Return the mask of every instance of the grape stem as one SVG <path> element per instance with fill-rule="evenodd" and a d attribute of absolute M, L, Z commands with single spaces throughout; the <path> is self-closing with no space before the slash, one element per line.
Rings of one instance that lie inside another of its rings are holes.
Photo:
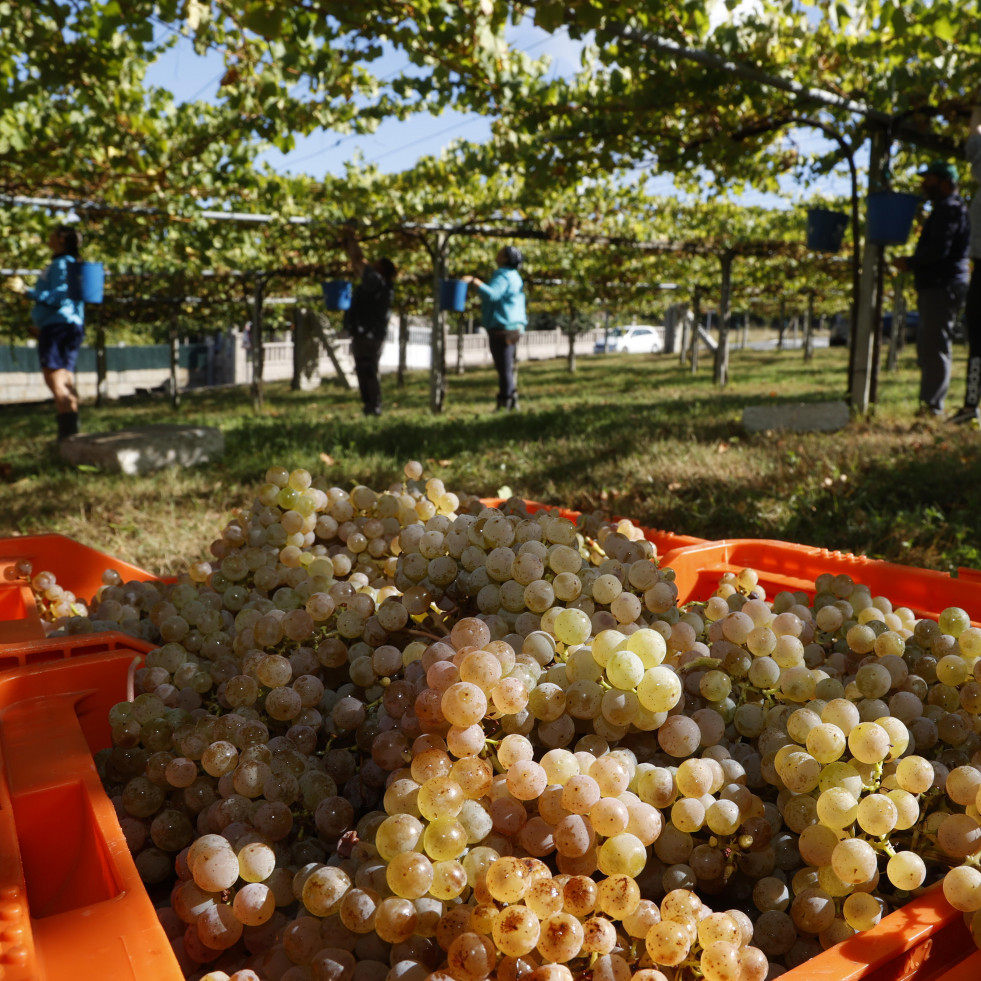
<path fill-rule="evenodd" d="M 409 629 L 404 631 L 408 635 L 427 638 L 435 641 L 439 641 L 449 634 L 448 629 L 441 635 L 436 634 L 421 630 L 415 629 Z"/>
<path fill-rule="evenodd" d="M 676 669 L 681 673 L 700 668 L 711 669 L 718 668 L 722 662 L 720 659 L 711 657 L 700 657 L 687 662 Z"/>

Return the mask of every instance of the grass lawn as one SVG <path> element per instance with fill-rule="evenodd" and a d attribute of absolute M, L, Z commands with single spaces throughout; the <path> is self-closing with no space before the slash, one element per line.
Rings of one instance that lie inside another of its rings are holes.
<path fill-rule="evenodd" d="M 217 465 L 138 478 L 77 471 L 60 461 L 53 446 L 54 414 L 50 404 L 0 407 L 0 536 L 57 531 L 150 570 L 171 573 L 205 552 L 230 512 L 248 501 L 268 465 L 304 467 L 345 488 L 360 482 L 380 489 L 399 478 L 405 460 L 419 459 L 452 490 L 495 497 L 503 487 L 520 496 L 579 509 L 601 509 L 634 518 L 646 526 L 708 538 L 761 537 L 812 544 L 944 571 L 981 566 L 981 432 L 915 420 L 917 372 L 909 353 L 896 374 L 881 374 L 875 417 L 834 434 L 746 434 L 740 419 L 746 405 L 841 398 L 846 388 L 846 350 L 821 348 L 807 365 L 799 351 L 733 351 L 729 386 L 716 389 L 707 360 L 695 376 L 673 356 L 610 355 L 580 358 L 574 375 L 563 360 L 520 364 L 521 413 L 493 413 L 496 378 L 489 368 L 450 378 L 447 408 L 438 418 L 428 411 L 428 374 L 414 373 L 400 390 L 391 375 L 383 379 L 387 410 L 381 418 L 362 418 L 357 397 L 331 380 L 314 393 L 291 392 L 287 384 L 267 385 L 265 411 L 255 414 L 245 389 L 187 393 L 176 415 L 165 400 L 126 401 L 82 410 L 83 427 L 88 433 L 170 421 L 220 426 L 226 435 L 226 456 Z M 964 350 L 958 349 L 950 408 L 956 408 L 963 390 Z"/>

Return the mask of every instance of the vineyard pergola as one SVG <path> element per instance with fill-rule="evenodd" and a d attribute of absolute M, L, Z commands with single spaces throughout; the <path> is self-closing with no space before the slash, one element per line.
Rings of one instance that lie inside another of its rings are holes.
<path fill-rule="evenodd" d="M 774 189 L 781 175 L 806 180 L 847 164 L 853 244 L 850 273 L 834 265 L 826 292 L 851 274 L 853 334 L 849 389 L 854 410 L 865 413 L 873 400 L 884 270 L 882 247 L 861 245 L 859 149 L 871 146 L 865 189 L 905 184 L 921 152 L 956 152 L 974 89 L 981 42 L 953 30 L 962 12 L 953 0 L 866 0 L 861 4 L 767 0 L 752 4 L 650 0 L 643 4 L 582 0 L 495 3 L 381 0 L 368 13 L 354 5 L 326 2 L 292 7 L 241 0 L 147 0 L 83 5 L 54 0 L 39 7 L 14 5 L 0 47 L 0 194 L 11 207 L 0 210 L 3 266 L 21 266 L 38 255 L 36 234 L 45 213 L 66 205 L 84 216 L 96 233 L 95 258 L 181 280 L 185 296 L 212 269 L 211 285 L 249 281 L 256 316 L 272 270 L 282 277 L 333 271 L 323 251 L 334 246 L 331 233 L 354 216 L 370 216 L 362 231 L 405 257 L 409 283 L 438 282 L 446 267 L 484 262 L 480 242 L 505 236 L 534 242 L 534 261 L 552 272 L 577 258 L 590 275 L 541 275 L 577 283 L 581 302 L 622 277 L 623 263 L 684 256 L 717 263 L 720 334 L 713 373 L 720 386 L 728 380 L 728 321 L 736 256 L 782 255 L 790 293 L 818 267 L 802 257 L 800 214 L 762 216 L 717 198 L 715 190 Z M 450 107 L 487 114 L 494 120 L 492 140 L 480 147 L 463 146 L 393 176 L 354 163 L 340 182 L 271 174 L 254 164 L 263 145 L 288 150 L 297 135 L 323 129 L 369 132 L 380 120 Z M 213 100 L 176 104 L 169 92 L 145 86 L 145 66 L 172 42 L 176 31 L 191 37 L 197 50 L 218 52 L 227 66 Z M 548 32 L 561 28 L 583 47 L 582 70 L 561 78 L 507 42 L 509 25 L 525 20 Z M 654 201 L 624 175 L 640 166 L 672 176 L 681 190 L 700 192 L 701 204 L 685 210 Z M 445 390 L 440 312 L 431 304 L 434 328 L 432 407 L 438 412 Z M 805 158 L 791 143 L 800 127 L 818 129 L 830 142 Z M 381 78 L 374 65 L 385 51 L 398 52 L 405 66 Z"/>
<path fill-rule="evenodd" d="M 447 275 L 451 245 L 458 240 L 472 244 L 497 239 L 537 243 L 560 253 L 580 249 L 595 257 L 608 256 L 612 250 L 641 257 L 697 257 L 718 262 L 719 341 L 715 353 L 715 375 L 724 384 L 729 372 L 729 331 L 733 290 L 733 268 L 736 258 L 777 259 L 804 269 L 810 255 L 802 242 L 789 239 L 744 240 L 731 236 L 721 241 L 686 239 L 640 239 L 621 234 L 580 231 L 565 240 L 556 241 L 554 230 L 532 220 L 485 216 L 479 220 L 442 224 L 434 222 L 362 227 L 361 235 L 368 240 L 409 239 L 423 242 L 431 268 L 417 272 L 414 283 L 417 303 L 420 285 L 429 281 L 428 300 L 432 325 L 431 408 L 440 412 L 446 394 L 445 319 L 439 305 L 439 282 Z M 317 283 L 325 278 L 343 276 L 341 265 L 322 261 L 219 271 L 208 267 L 192 274 L 174 268 L 155 275 L 111 266 L 110 303 L 117 309 L 132 309 L 134 305 L 161 306 L 171 319 L 172 360 L 176 366 L 179 314 L 188 297 L 207 292 L 215 304 L 245 303 L 254 342 L 262 339 L 264 302 L 274 281 Z M 282 225 L 339 240 L 342 225 L 307 215 L 289 216 L 203 209 L 198 216 L 210 227 L 228 225 L 241 227 Z M 9 202 L 18 206 L 77 212 L 92 219 L 180 221 L 182 216 L 93 202 L 14 196 Z M 262 344 L 253 343 L 253 400 L 258 407 L 262 401 Z M 602 284 L 608 294 L 628 295 L 637 283 L 621 282 L 613 289 L 607 277 Z M 589 282 L 584 280 L 574 292 L 573 304 L 589 304 Z M 800 234 L 802 223 L 796 215 L 796 228 L 788 221 L 788 232 Z M 828 282 L 834 282 L 841 270 L 831 270 Z M 545 277 L 540 282 L 547 291 L 550 281 Z M 554 283 L 567 286 L 568 280 L 558 279 Z"/>

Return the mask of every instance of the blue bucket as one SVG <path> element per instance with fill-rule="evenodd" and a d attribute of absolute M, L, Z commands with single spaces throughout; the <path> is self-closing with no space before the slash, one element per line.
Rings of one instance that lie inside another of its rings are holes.
<path fill-rule="evenodd" d="M 76 262 L 68 264 L 68 288 L 69 298 L 76 302 L 80 301 L 86 303 L 99 304 L 103 302 L 104 296 L 104 267 L 102 263 L 92 262 Z"/>
<path fill-rule="evenodd" d="M 807 221 L 806 242 L 808 250 L 818 252 L 837 253 L 841 247 L 843 236 L 849 220 L 846 214 L 824 209 L 810 209 L 807 213 Z"/>
<path fill-rule="evenodd" d="M 876 245 L 901 245 L 906 243 L 909 237 L 913 222 L 922 200 L 918 194 L 882 191 L 869 194 L 867 200 L 867 237 L 869 242 Z"/>
<path fill-rule="evenodd" d="M 449 279 L 440 281 L 440 309 L 448 311 L 462 312 L 465 308 L 468 283 L 462 280 Z"/>
<path fill-rule="evenodd" d="M 335 280 L 321 283 L 323 294 L 326 305 L 329 310 L 346 310 L 350 308 L 352 299 L 352 286 L 350 282 L 345 280 Z"/>

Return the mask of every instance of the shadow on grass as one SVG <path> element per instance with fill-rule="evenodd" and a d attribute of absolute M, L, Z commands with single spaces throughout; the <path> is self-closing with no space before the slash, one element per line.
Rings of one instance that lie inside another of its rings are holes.
<path fill-rule="evenodd" d="M 601 508 L 630 516 L 648 526 L 706 537 L 770 537 L 863 553 L 936 568 L 981 564 L 981 460 L 975 446 L 977 434 L 916 433 L 903 420 L 827 434 L 746 436 L 740 422 L 746 406 L 839 399 L 842 367 L 830 357 L 810 364 L 768 351 L 734 367 L 732 384 L 720 391 L 707 380 L 707 365 L 696 376 L 673 359 L 581 358 L 573 375 L 561 360 L 519 366 L 520 413 L 493 412 L 497 378 L 486 368 L 448 377 L 448 396 L 443 414 L 430 413 L 428 377 L 415 372 L 400 389 L 389 376 L 382 380 L 387 410 L 381 418 L 363 418 L 357 396 L 330 383 L 313 392 L 295 392 L 280 384 L 268 385 L 264 410 L 253 414 L 248 391 L 240 389 L 187 393 L 177 414 L 166 400 L 148 399 L 82 409 L 85 429 L 90 432 L 167 422 L 221 426 L 227 449 L 221 462 L 174 477 L 127 478 L 76 472 L 59 461 L 51 448 L 54 423 L 51 405 L 0 407 L 0 448 L 10 471 L 0 492 L 3 528 L 56 528 L 64 510 L 87 506 L 96 514 L 101 499 L 151 508 L 154 493 L 180 494 L 186 508 L 247 499 L 269 465 L 282 464 L 328 474 L 342 487 L 360 481 L 379 489 L 400 478 L 405 460 L 421 459 L 456 491 L 489 495 L 507 483 L 519 493 L 580 509 Z"/>

